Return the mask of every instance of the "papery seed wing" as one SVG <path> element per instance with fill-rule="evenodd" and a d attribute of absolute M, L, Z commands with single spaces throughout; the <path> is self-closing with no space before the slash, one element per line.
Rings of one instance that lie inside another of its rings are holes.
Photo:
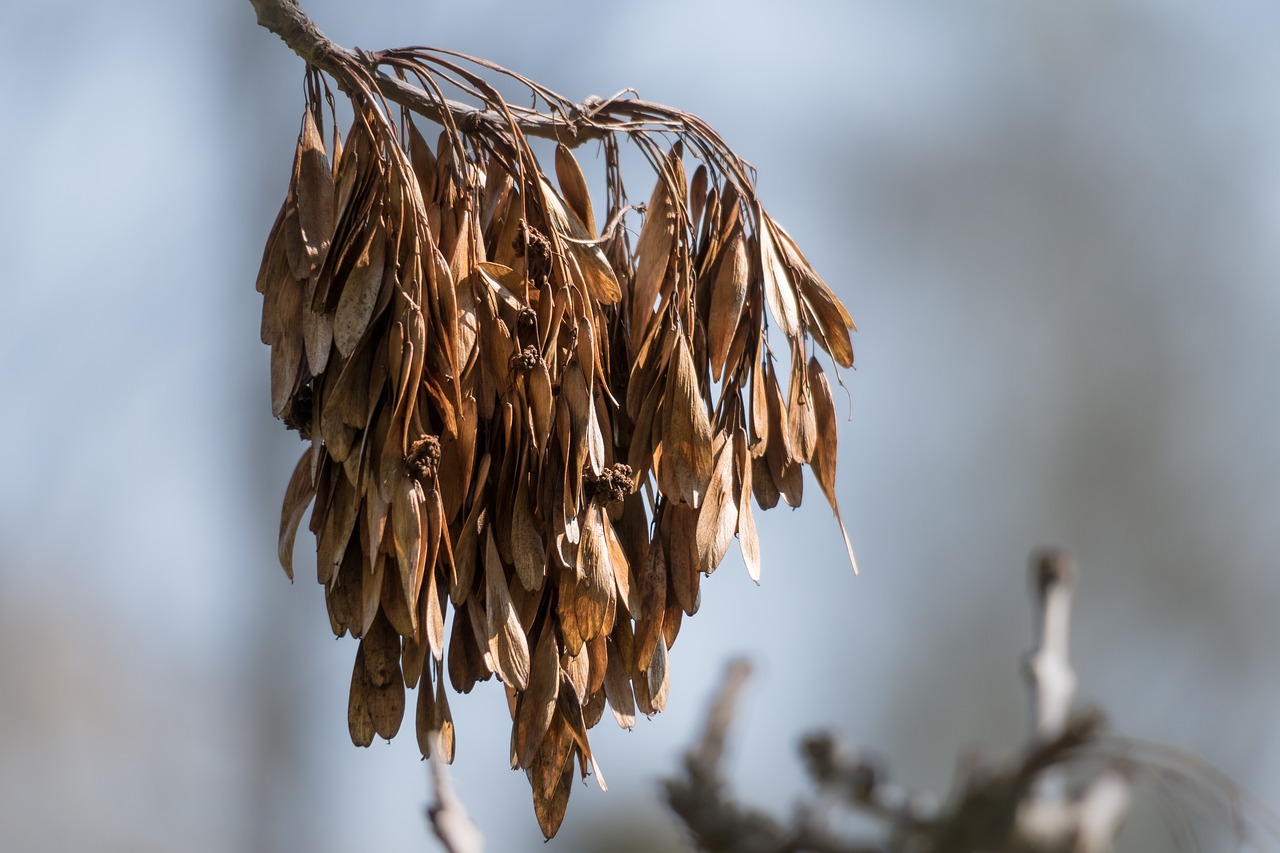
<path fill-rule="evenodd" d="M 631 562 L 607 513 L 602 512 L 602 523 L 618 599 L 627 609 L 630 618 L 639 613 L 641 602 L 640 592 L 636 583 Z"/>
<path fill-rule="evenodd" d="M 554 160 L 556 176 L 569 209 L 585 227 L 590 237 L 596 237 L 595 220 L 590 197 L 586 181 L 579 165 L 568 148 L 561 142 L 556 148 Z"/>
<path fill-rule="evenodd" d="M 534 650 L 528 687 L 520 696 L 515 723 L 516 754 L 518 766 L 525 768 L 530 767 L 553 719 L 560 681 L 559 652 L 551 622 L 549 619 L 544 625 Z"/>
<path fill-rule="evenodd" d="M 501 561 L 491 528 L 486 533 L 485 571 L 486 581 L 486 631 L 489 653 L 492 657 L 495 669 L 506 684 L 516 690 L 524 690 L 528 682 L 530 661 L 527 641 L 511 599 Z"/>
<path fill-rule="evenodd" d="M 424 541 L 421 513 L 421 506 L 424 498 L 421 486 L 406 476 L 397 478 L 393 488 L 391 503 L 391 518 L 396 557 L 403 594 L 411 614 L 416 609 L 415 580 L 425 560 Z"/>
<path fill-rule="evenodd" d="M 356 654 L 349 693 L 348 712 L 349 734 L 354 745 L 364 747 L 370 746 L 376 733 L 376 728 L 371 714 L 370 705 L 374 689 L 368 680 L 365 667 L 364 645 L 362 640 Z"/>
<path fill-rule="evenodd" d="M 420 752 L 423 758 L 431 758 L 435 750 L 436 745 L 434 735 L 436 728 L 436 717 L 435 698 L 432 687 L 431 668 L 425 668 L 422 672 L 418 692 L 415 711 L 415 731 Z"/>
<path fill-rule="evenodd" d="M 608 618 L 614 598 L 615 582 L 604 526 L 608 522 L 599 505 L 593 501 L 588 506 L 583 523 L 581 538 L 578 549 L 576 570 L 579 580 L 576 591 L 575 612 L 578 628 L 584 640 L 590 640 L 611 630 L 613 621 Z"/>
<path fill-rule="evenodd" d="M 576 691 L 565 689 L 568 676 L 562 673 L 562 681 L 557 700 L 557 708 L 568 725 L 570 733 L 583 759 L 583 774 L 585 779 L 586 772 L 585 765 L 589 763 L 596 776 L 598 785 L 601 790 L 607 790 L 607 786 L 592 753 L 588 740 L 586 727 L 581 703 Z"/>
<path fill-rule="evenodd" d="M 708 171 L 705 164 L 699 164 L 690 180 L 689 195 L 688 201 L 690 210 L 690 224 L 696 231 L 703 218 L 707 199 Z"/>
<path fill-rule="evenodd" d="M 678 208 L 683 202 L 677 202 L 672 195 L 672 188 L 683 190 L 685 180 L 678 145 L 668 158 L 656 182 L 647 210 L 636 248 L 637 266 L 633 286 L 630 320 L 631 340 L 638 344 L 648 326 L 676 244 L 677 231 L 680 226 Z"/>
<path fill-rule="evenodd" d="M 857 565 L 852 546 L 839 512 L 835 490 L 836 460 L 838 430 L 830 386 L 816 358 L 811 358 L 807 367 L 810 386 L 812 390 L 819 438 L 810 464 L 822 490 L 832 508 L 841 530 L 851 564 L 856 574 Z"/>
<path fill-rule="evenodd" d="M 338 352 L 345 357 L 351 353 L 370 323 L 386 273 L 386 232 L 379 221 L 370 231 L 364 242 L 351 273 L 343 284 L 333 321 L 333 340 Z"/>
<path fill-rule="evenodd" d="M 708 355 L 713 379 L 719 381 L 723 373 L 732 343 L 741 319 L 747 295 L 750 267 L 745 238 L 739 224 L 731 234 L 727 244 L 721 253 L 719 265 L 712 287 L 708 323 Z"/>
<path fill-rule="evenodd" d="M 667 600 L 667 582 L 668 570 L 662 540 L 659 536 L 650 545 L 649 558 L 644 565 L 639 581 L 642 592 L 640 610 L 634 615 L 636 619 L 634 643 L 636 654 L 635 669 L 641 671 L 646 670 L 656 642 L 661 635 Z"/>
<path fill-rule="evenodd" d="M 359 580 L 361 609 L 358 622 L 352 625 L 352 635 L 364 636 L 381 610 L 394 627 L 407 629 L 410 636 L 415 632 L 395 567 L 394 559 L 379 553 L 373 555 L 371 569 L 369 555 L 362 550 Z M 345 579 L 339 575 L 339 584 Z M 391 571 L 387 571 L 389 562 Z M 353 539 L 352 546 L 357 546 Z"/>
<path fill-rule="evenodd" d="M 711 427 L 705 404 L 698 387 L 698 380 L 692 357 L 683 335 L 676 335 L 676 347 L 673 364 L 669 367 L 662 432 L 662 455 L 659 467 L 659 480 L 664 490 L 675 499 L 696 507 L 702 503 L 711 475 Z"/>
<path fill-rule="evenodd" d="M 531 509 L 531 498 L 527 479 L 520 475 L 514 501 L 514 516 L 512 520 L 511 531 L 513 560 L 519 580 L 525 590 L 531 591 L 541 589 L 543 582 L 546 558 L 545 548 L 539 531 L 540 527 Z"/>
<path fill-rule="evenodd" d="M 432 485 L 427 491 L 423 509 L 428 552 L 424 561 L 425 579 L 418 579 L 419 586 L 426 586 L 418 592 L 421 605 L 419 621 L 425 631 L 427 641 L 433 657 L 438 661 L 442 660 L 444 649 L 444 611 L 442 603 L 443 593 L 438 584 L 440 553 L 448 547 L 447 539 L 449 534 L 444 522 L 444 509 L 439 490 Z"/>
<path fill-rule="evenodd" d="M 813 454 L 818 438 L 818 429 L 802 351 L 799 347 L 793 351 L 787 405 L 787 427 L 788 443 L 797 462 L 809 462 Z"/>
<path fill-rule="evenodd" d="M 788 338 L 794 340 L 798 338 L 800 331 L 800 321 L 796 290 L 776 243 L 772 222 L 757 201 L 757 235 L 765 294 L 771 311 L 779 327 Z"/>
<path fill-rule="evenodd" d="M 716 436 L 718 447 L 706 499 L 699 510 L 695 537 L 696 543 L 698 568 L 704 573 L 711 574 L 724 558 L 737 526 L 738 516 L 738 496 L 734 488 L 734 443 L 727 440 L 723 433 Z"/>
<path fill-rule="evenodd" d="M 289 578 L 293 579 L 293 552 L 297 529 L 306 510 L 314 498 L 316 493 L 315 470 L 315 448 L 309 447 L 297 463 L 286 488 L 281 517 L 278 541 L 278 554 L 281 565 Z"/>
<path fill-rule="evenodd" d="M 743 559 L 752 580 L 758 584 L 761 572 L 760 547 L 751 505 L 753 489 L 753 461 L 748 448 L 745 431 L 740 427 L 735 430 L 733 439 L 734 453 L 735 479 L 739 495 L 737 525 L 736 531 Z"/>
<path fill-rule="evenodd" d="M 550 375 L 545 362 L 539 360 L 525 377 L 533 429 L 532 436 L 535 447 L 539 450 L 545 450 L 550 436 L 553 406 L 553 393 Z"/>
<path fill-rule="evenodd" d="M 625 729 L 634 728 L 636 711 L 634 697 L 630 680 L 621 658 L 621 654 L 611 638 L 607 643 L 607 660 L 603 686 L 610 707 L 619 726 Z"/>
<path fill-rule="evenodd" d="M 298 222 L 302 243 L 308 257 L 311 274 L 315 274 L 323 263 L 329 249 L 336 221 L 335 190 L 333 173 L 312 110 L 307 108 L 304 117 L 301 144 L 301 154 L 297 192 Z"/>
<path fill-rule="evenodd" d="M 602 304 L 613 304 L 621 300 L 621 289 L 612 269 L 602 251 L 594 241 L 594 227 L 588 228 L 575 213 L 567 209 L 554 190 L 546 181 L 542 180 L 540 185 L 548 216 L 554 228 L 567 244 L 569 256 L 575 261 L 587 291 L 591 297 Z"/>
<path fill-rule="evenodd" d="M 660 534 L 665 536 L 663 549 L 667 560 L 669 600 L 674 599 L 685 613 L 692 615 L 696 612 L 700 579 L 696 536 L 699 511 L 684 504 L 669 504 L 662 520 L 663 524 Z"/>
<path fill-rule="evenodd" d="M 650 703 L 655 712 L 660 712 L 665 708 L 668 696 L 670 684 L 670 676 L 667 645 L 660 639 L 656 646 L 648 668 L 646 672 L 646 682 L 648 689 Z"/>
<path fill-rule="evenodd" d="M 454 761 L 456 744 L 455 727 L 443 682 L 441 675 L 437 670 L 435 706 L 436 710 L 435 721 L 437 725 L 437 733 L 436 744 L 438 748 L 437 757 L 447 765 L 451 765 Z"/>
<path fill-rule="evenodd" d="M 573 786 L 573 768 L 572 763 L 567 762 L 555 787 L 547 793 L 540 793 L 535 787 L 533 795 L 534 810 L 541 831 L 548 840 L 555 836 L 562 823 Z"/>

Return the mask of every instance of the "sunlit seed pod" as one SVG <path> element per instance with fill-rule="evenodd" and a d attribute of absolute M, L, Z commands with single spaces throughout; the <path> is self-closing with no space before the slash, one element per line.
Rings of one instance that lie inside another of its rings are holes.
<path fill-rule="evenodd" d="M 672 651 L 684 618 L 697 614 L 706 576 L 721 564 L 736 538 L 751 578 L 760 580 L 761 556 L 752 509 L 801 502 L 801 465 L 810 464 L 844 534 L 835 496 L 836 419 L 830 386 L 814 353 L 825 350 L 838 366 L 852 365 L 852 318 L 756 196 L 747 166 L 717 138 L 687 129 L 665 150 L 655 127 L 605 136 L 605 191 L 593 198 L 589 181 L 569 147 L 558 144 L 550 171 L 504 122 L 447 125 L 432 146 L 411 117 L 396 122 L 364 94 L 362 78 L 345 81 L 356 117 L 344 140 L 335 127 L 326 147 L 321 79 L 314 71 L 285 199 L 269 235 L 256 285 L 263 296 L 261 339 L 271 347 L 271 410 L 310 442 L 286 486 L 278 538 L 279 561 L 292 578 L 295 538 L 307 508 L 331 627 L 358 639 L 348 703 L 349 736 L 360 746 L 397 734 L 405 708 L 405 688 L 417 689 L 414 726 L 422 754 L 452 761 L 456 736 L 446 690 L 465 693 L 496 675 L 512 716 L 511 760 L 528 774 L 538 824 L 549 838 L 562 822 L 575 775 L 593 775 L 605 787 L 587 732 L 608 713 L 624 729 L 666 708 Z M 618 140 L 633 139 L 655 169 L 643 210 L 627 203 Z M 393 52 L 401 66 L 436 79 L 430 52 Z M 773 353 L 790 354 L 792 363 L 775 367 Z"/>

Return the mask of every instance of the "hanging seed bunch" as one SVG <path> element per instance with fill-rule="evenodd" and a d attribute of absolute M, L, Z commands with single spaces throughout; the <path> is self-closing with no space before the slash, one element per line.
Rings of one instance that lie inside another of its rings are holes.
<path fill-rule="evenodd" d="M 366 55 L 341 69 L 355 119 L 343 138 L 326 82 L 314 67 L 308 70 L 307 102 L 286 198 L 269 236 L 256 287 L 263 295 L 262 340 L 271 346 L 272 411 L 310 442 L 287 485 L 278 554 L 291 578 L 295 534 L 308 507 L 332 631 L 359 638 L 349 696 L 349 733 L 358 746 L 396 735 L 406 709 L 406 688 L 417 687 L 415 727 L 423 754 L 452 761 L 455 739 L 445 683 L 463 694 L 496 674 L 512 714 L 511 764 L 527 771 L 542 832 L 551 837 L 562 820 L 575 772 L 599 774 L 587 736 L 608 707 L 619 726 L 661 711 L 667 703 L 672 649 L 684 617 L 699 609 L 700 579 L 716 570 L 735 536 L 751 577 L 761 574 L 752 506 L 799 505 L 806 463 L 835 511 L 836 416 L 819 349 L 841 366 L 851 366 L 853 321 L 786 232 L 769 217 L 755 196 L 750 168 L 696 117 L 633 99 L 596 100 L 589 111 L 496 67 L 441 51 L 417 48 Z M 606 189 L 601 209 L 568 145 L 557 145 L 549 174 L 526 139 L 529 128 L 576 142 L 593 137 L 604 150 Z M 443 129 L 430 145 L 410 115 L 383 101 L 374 76 L 380 66 L 418 94 Z M 619 139 L 631 142 L 654 168 L 655 184 L 644 207 L 627 205 L 619 162 Z M 509 106 L 475 68 L 517 79 L 549 107 L 541 112 Z M 469 110 L 443 98 L 444 84 L 465 92 L 483 105 Z M 772 344 L 785 346 L 786 368 L 777 366 Z"/>

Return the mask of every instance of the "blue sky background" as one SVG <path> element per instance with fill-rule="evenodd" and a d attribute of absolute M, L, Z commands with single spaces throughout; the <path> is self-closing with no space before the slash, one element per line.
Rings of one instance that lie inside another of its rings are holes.
<path fill-rule="evenodd" d="M 659 802 L 657 780 L 674 769 L 727 659 L 744 654 L 759 665 L 740 722 L 732 771 L 741 794 L 784 815 L 804 786 L 794 746 L 806 730 L 828 726 L 885 756 L 898 781 L 942 794 L 960 750 L 1009 751 L 1025 734 L 1026 705 L 1017 662 L 1031 640 L 1024 560 L 1041 543 L 1071 549 L 1083 568 L 1073 643 L 1083 699 L 1103 703 L 1117 730 L 1193 750 L 1280 808 L 1280 571 L 1280 334 L 1280 100 L 1280 10 L 1266 2 L 932 0 L 609 4 L 306 0 L 305 9 L 339 43 L 375 48 L 427 42 L 488 57 L 576 98 L 626 89 L 700 114 L 759 169 L 761 195 L 856 317 L 857 370 L 845 376 L 852 415 L 841 423 L 840 498 L 864 574 L 850 575 L 836 527 L 811 479 L 805 507 L 759 514 L 765 570 L 756 588 L 733 549 L 675 644 L 670 709 L 627 734 L 603 722 L 592 738 L 612 791 L 576 790 L 557 848 L 597 851 L 623 826 L 649 850 L 678 838 Z M 302 62 L 256 24 L 249 3 L 9 2 L 0 11 L 0 164 L 0 325 L 0 641 L 0 847 L 27 850 L 435 850 L 420 817 L 429 789 L 410 734 L 360 751 L 346 738 L 345 707 L 354 642 L 331 639 L 318 585 L 288 582 L 274 562 L 278 502 L 301 445 L 269 416 L 268 350 L 259 343 L 255 269 L 286 183 L 302 102 Z M 493 850 L 543 850 L 522 774 L 505 769 L 509 716 L 492 682 L 453 702 L 459 743 L 454 782 Z M 1157 849 L 1149 804 L 1134 815 L 1127 849 Z"/>

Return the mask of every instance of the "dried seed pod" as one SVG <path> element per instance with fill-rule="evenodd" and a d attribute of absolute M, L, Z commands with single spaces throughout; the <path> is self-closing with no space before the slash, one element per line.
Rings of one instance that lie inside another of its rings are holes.
<path fill-rule="evenodd" d="M 312 443 L 290 476 L 281 513 L 277 552 L 290 578 L 295 537 L 307 507 L 331 626 L 359 638 L 347 711 L 352 740 L 361 745 L 396 734 L 405 709 L 404 688 L 417 688 L 415 727 L 422 753 L 452 761 L 455 738 L 445 683 L 460 693 L 497 674 L 512 716 L 511 760 L 528 774 L 538 823 L 549 838 L 563 821 L 575 770 L 603 782 L 587 733 L 609 710 L 623 728 L 666 707 L 670 685 L 670 655 L 684 618 L 699 610 L 703 580 L 722 562 L 735 535 L 751 577 L 759 581 L 761 562 L 753 510 L 802 499 L 801 465 L 810 464 L 844 534 L 835 496 L 836 418 L 830 389 L 810 342 L 844 366 L 852 365 L 852 318 L 757 199 L 748 166 L 698 121 L 660 106 L 643 120 L 603 102 L 591 126 L 604 136 L 606 201 L 600 205 L 568 146 L 556 146 L 552 181 L 522 135 L 504 120 L 447 122 L 433 147 L 407 115 L 397 122 L 367 88 L 367 69 L 351 69 L 341 88 L 350 93 L 356 119 L 347 135 L 324 145 L 322 78 L 313 70 L 286 196 L 270 232 L 255 286 L 264 295 L 260 338 L 271 347 L 271 409 Z M 618 138 L 634 140 L 654 167 L 655 179 L 633 247 L 637 216 L 622 187 Z M 422 82 L 463 58 L 415 49 L 377 55 Z M 683 140 L 664 152 L 658 141 L 674 127 L 701 163 L 687 179 Z M 773 352 L 791 353 L 787 392 L 779 386 Z M 494 90 L 483 88 L 487 116 L 509 116 Z"/>

